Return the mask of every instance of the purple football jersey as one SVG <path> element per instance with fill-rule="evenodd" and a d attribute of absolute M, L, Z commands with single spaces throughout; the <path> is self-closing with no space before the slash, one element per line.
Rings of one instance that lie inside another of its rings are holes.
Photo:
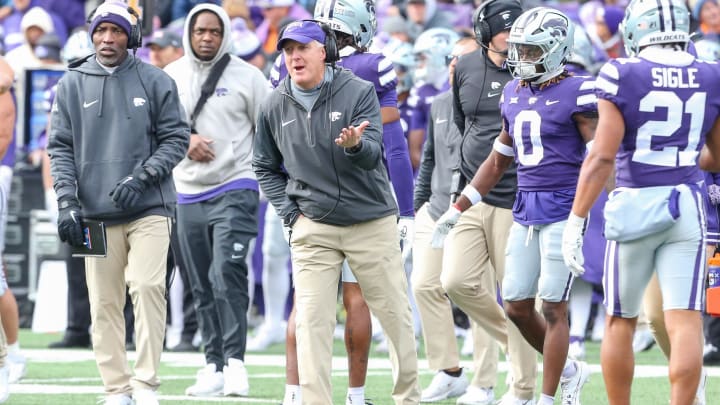
<path fill-rule="evenodd" d="M 356 76 L 373 84 L 381 107 L 397 107 L 397 97 L 396 93 L 397 77 L 392 62 L 381 53 L 358 53 L 353 48 L 346 47 L 341 53 L 341 58 L 335 65 L 348 69 L 353 72 Z M 282 52 L 276 59 L 270 74 L 270 80 L 273 87 L 277 87 L 278 85 L 288 74 L 284 59 Z"/>
<path fill-rule="evenodd" d="M 527 86 L 521 87 L 518 79 L 512 80 L 505 86 L 500 103 L 502 117 L 506 128 L 512 140 L 517 164 L 518 191 L 555 191 L 575 188 L 586 148 L 585 143 L 572 118 L 573 114 L 597 111 L 596 97 L 594 93 L 594 78 L 587 76 L 570 76 L 541 90 Z"/>
<path fill-rule="evenodd" d="M 412 88 L 408 99 L 408 103 L 412 111 L 409 128 L 409 130 L 426 130 L 429 116 L 430 116 L 430 108 L 435 96 L 448 90 L 451 87 L 447 81 L 442 88 L 438 89 L 431 84 L 423 82 L 420 82 Z"/>
<path fill-rule="evenodd" d="M 720 67 L 717 63 L 695 60 L 691 54 L 666 49 L 646 48 L 635 58 L 620 58 L 607 62 L 600 71 L 596 84 L 597 97 L 612 102 L 623 114 L 625 125 L 625 133 L 616 158 L 616 186 L 641 187 L 696 183 L 704 178 L 697 165 L 698 154 L 705 142 L 705 134 L 710 130 L 720 111 L 720 89 L 716 82 L 720 74 Z"/>

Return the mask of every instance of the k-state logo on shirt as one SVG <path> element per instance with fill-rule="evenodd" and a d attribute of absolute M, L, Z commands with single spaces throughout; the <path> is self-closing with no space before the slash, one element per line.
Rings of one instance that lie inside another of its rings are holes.
<path fill-rule="evenodd" d="M 215 93 L 217 97 L 220 97 L 228 95 L 229 91 L 227 88 L 216 88 Z"/>

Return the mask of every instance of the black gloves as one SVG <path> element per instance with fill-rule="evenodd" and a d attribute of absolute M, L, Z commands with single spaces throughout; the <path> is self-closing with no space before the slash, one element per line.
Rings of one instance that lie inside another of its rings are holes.
<path fill-rule="evenodd" d="M 125 209 L 131 208 L 137 204 L 141 196 L 151 184 L 152 179 L 149 173 L 141 166 L 135 169 L 132 174 L 120 180 L 116 185 L 109 195 L 112 199 L 114 203 L 118 208 Z"/>
<path fill-rule="evenodd" d="M 78 201 L 73 198 L 64 198 L 58 201 L 58 233 L 61 241 L 66 242 L 72 246 L 77 247 L 83 246 L 84 242 L 84 235 L 81 224 L 81 209 Z"/>

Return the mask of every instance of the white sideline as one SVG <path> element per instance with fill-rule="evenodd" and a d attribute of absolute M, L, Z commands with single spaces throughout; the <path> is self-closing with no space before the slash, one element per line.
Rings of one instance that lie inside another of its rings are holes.
<path fill-rule="evenodd" d="M 11 394 L 91 394 L 102 395 L 103 391 L 99 377 L 68 377 L 61 378 L 25 379 L 19 384 L 11 384 Z M 94 361 L 93 353 L 89 350 L 22 349 L 29 363 Z M 205 357 L 200 353 L 179 353 L 163 352 L 161 361 L 169 367 L 203 367 Z M 278 404 L 281 399 L 237 398 L 198 398 L 179 395 L 160 395 L 159 399 L 166 401 L 190 401 L 271 404 Z M 246 354 L 246 364 L 253 366 L 269 366 L 284 367 L 285 360 L 283 355 Z M 635 378 L 655 378 L 667 376 L 667 366 L 649 365 L 637 365 L 635 369 Z M 391 376 L 390 363 L 387 358 L 370 358 L 368 375 L 380 376 L 384 375 Z M 343 357 L 333 357 L 333 368 L 335 377 L 347 375 L 347 359 Z M 250 379 L 284 379 L 284 372 L 250 374 Z M 161 380 L 192 380 L 194 375 L 162 375 Z M 421 374 L 432 374 L 425 359 L 418 362 Z M 707 367 L 706 371 L 710 377 L 720 377 L 720 367 Z M 601 373 L 600 364 L 589 364 L 593 374 Z M 499 361 L 498 367 L 501 372 L 508 371 L 508 363 Z M 461 366 L 473 369 L 472 360 L 463 360 Z M 128 355 L 129 360 L 134 360 L 136 355 L 131 351 Z M 538 371 L 542 372 L 542 365 L 538 364 Z M 82 382 L 89 385 L 75 385 Z"/>

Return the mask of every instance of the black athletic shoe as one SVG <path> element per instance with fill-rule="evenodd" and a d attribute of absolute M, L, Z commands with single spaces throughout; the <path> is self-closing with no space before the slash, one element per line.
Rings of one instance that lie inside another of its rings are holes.
<path fill-rule="evenodd" d="M 71 337 L 66 335 L 59 341 L 53 342 L 48 345 L 49 348 L 59 349 L 72 348 L 90 348 L 91 346 L 90 336 L 73 336 Z"/>
<path fill-rule="evenodd" d="M 180 341 L 177 345 L 173 347 L 168 349 L 171 352 L 198 352 L 199 348 L 195 346 L 190 342 L 184 341 Z"/>
<path fill-rule="evenodd" d="M 706 366 L 713 366 L 720 365 L 720 350 L 716 347 L 712 346 L 703 356 L 703 364 Z"/>

